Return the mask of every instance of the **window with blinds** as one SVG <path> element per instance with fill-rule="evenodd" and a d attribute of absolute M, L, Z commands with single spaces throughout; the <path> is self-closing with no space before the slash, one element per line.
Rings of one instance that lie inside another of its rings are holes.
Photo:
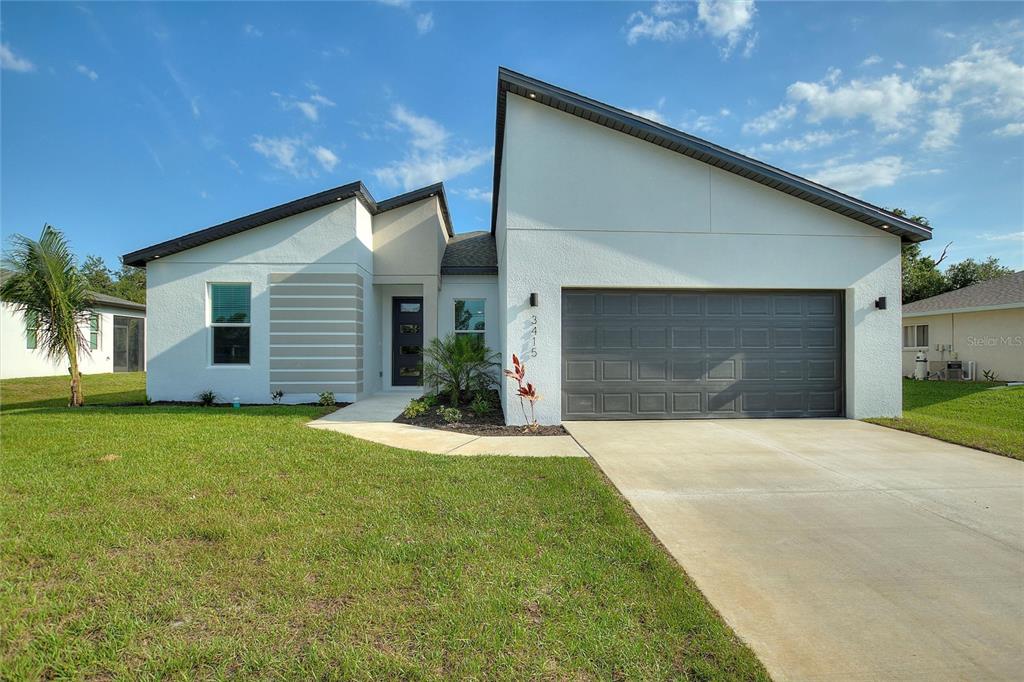
<path fill-rule="evenodd" d="M 211 360 L 214 365 L 248 364 L 250 360 L 251 313 L 251 284 L 227 283 L 214 283 L 209 285 L 211 342 Z"/>

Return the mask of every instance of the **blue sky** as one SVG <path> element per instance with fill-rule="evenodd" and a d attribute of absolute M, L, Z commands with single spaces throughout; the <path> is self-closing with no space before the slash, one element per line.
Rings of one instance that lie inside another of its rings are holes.
<path fill-rule="evenodd" d="M 45 221 L 64 229 L 79 254 L 98 253 L 114 265 L 121 253 L 360 178 L 379 199 L 438 180 L 446 181 L 456 232 L 488 228 L 497 65 L 503 65 L 674 126 L 885 206 L 900 206 L 930 218 L 936 231 L 931 253 L 951 240 L 950 261 L 994 255 L 1017 270 L 1024 266 L 1024 5 L 1017 3 L 720 3 L 704 0 L 698 3 L 239 3 L 109 4 L 3 3 L 0 19 L 0 173 L 0 226 L 5 237 L 14 231 L 35 235 Z"/>

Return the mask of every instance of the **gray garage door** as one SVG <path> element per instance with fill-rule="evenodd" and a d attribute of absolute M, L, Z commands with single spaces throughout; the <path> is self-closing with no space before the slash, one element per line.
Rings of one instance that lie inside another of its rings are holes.
<path fill-rule="evenodd" d="M 842 293 L 836 292 L 645 290 L 564 290 L 562 296 L 562 415 L 564 420 L 665 419 L 749 417 L 811 417 L 840 416 L 843 410 Z"/>

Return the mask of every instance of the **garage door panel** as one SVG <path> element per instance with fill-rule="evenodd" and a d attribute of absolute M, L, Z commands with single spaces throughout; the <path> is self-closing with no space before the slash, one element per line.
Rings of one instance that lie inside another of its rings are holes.
<path fill-rule="evenodd" d="M 835 416 L 841 414 L 843 402 L 841 296 L 838 292 L 740 292 L 567 290 L 563 295 L 563 419 L 674 419 L 683 418 Z"/>

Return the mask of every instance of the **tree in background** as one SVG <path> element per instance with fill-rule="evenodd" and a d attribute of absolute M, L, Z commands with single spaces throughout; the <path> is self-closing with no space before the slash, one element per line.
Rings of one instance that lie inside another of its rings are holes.
<path fill-rule="evenodd" d="M 112 272 L 101 257 L 97 255 L 87 255 L 81 269 L 83 275 L 87 280 L 89 289 L 95 292 L 115 296 L 139 303 L 145 303 L 146 293 L 146 269 L 122 264 L 120 270 L 116 273 Z"/>
<path fill-rule="evenodd" d="M 937 259 L 923 254 L 920 245 L 916 243 L 907 243 L 902 246 L 901 260 L 902 270 L 902 303 L 908 303 L 1014 273 L 1012 269 L 1000 265 L 997 258 L 991 257 L 980 263 L 970 258 L 948 266 L 944 274 L 938 267 L 946 258 L 952 242 L 948 242 Z M 918 215 L 910 216 L 904 209 L 894 208 L 890 212 L 925 226 L 929 226 L 928 218 Z"/>
<path fill-rule="evenodd" d="M 950 290 L 960 289 L 980 282 L 1005 276 L 1013 273 L 1013 269 L 999 265 L 998 258 L 990 257 L 979 263 L 970 258 L 949 266 L 945 272 L 945 276 Z"/>
<path fill-rule="evenodd" d="M 93 291 L 101 293 L 110 293 L 114 285 L 114 281 L 110 270 L 100 256 L 96 255 L 88 255 L 85 259 L 80 271 L 88 283 L 88 287 Z"/>
<path fill-rule="evenodd" d="M 49 358 L 57 361 L 67 359 L 71 378 L 69 407 L 79 407 L 84 404 L 79 363 L 79 349 L 89 349 L 83 329 L 94 303 L 85 278 L 76 266 L 75 259 L 62 233 L 46 224 L 38 241 L 18 234 L 11 236 L 12 248 L 4 257 L 3 264 L 7 275 L 0 287 L 0 297 L 28 318 L 34 319 L 37 347 Z"/>

